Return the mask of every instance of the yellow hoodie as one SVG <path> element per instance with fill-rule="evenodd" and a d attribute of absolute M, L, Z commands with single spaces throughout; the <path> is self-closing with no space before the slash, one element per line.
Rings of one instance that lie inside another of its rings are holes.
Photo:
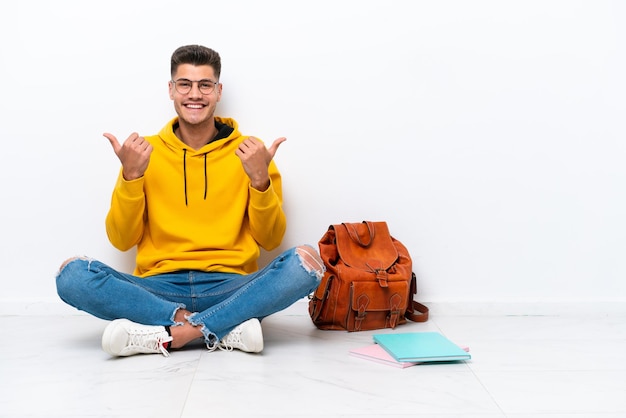
<path fill-rule="evenodd" d="M 274 162 L 270 163 L 269 170 L 271 185 L 266 191 L 260 192 L 252 187 L 239 159 L 235 154 L 237 147 L 246 137 L 239 132 L 237 122 L 233 119 L 215 117 L 217 122 L 234 128 L 229 136 L 209 143 L 198 150 L 192 150 L 174 135 L 173 127 L 179 118 L 172 119 L 157 135 L 145 137 L 153 147 L 149 165 L 143 177 L 130 181 L 123 180 L 121 170 L 112 195 L 111 206 L 106 218 L 106 229 L 109 240 L 119 250 L 126 251 L 137 245 L 135 274 L 143 277 L 180 270 L 191 270 L 250 273 L 258 269 L 257 260 L 260 254 L 259 246 L 267 250 L 272 250 L 280 245 L 286 229 L 286 218 L 282 208 L 282 187 L 280 174 Z"/>

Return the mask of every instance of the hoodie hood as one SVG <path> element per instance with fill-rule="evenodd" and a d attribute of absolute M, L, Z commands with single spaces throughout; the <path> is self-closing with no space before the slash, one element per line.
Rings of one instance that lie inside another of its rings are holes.
<path fill-rule="evenodd" d="M 175 151 L 181 151 L 186 150 L 194 155 L 206 153 L 210 152 L 220 146 L 222 146 L 226 143 L 241 136 L 239 131 L 237 122 L 233 118 L 214 117 L 216 127 L 218 131 L 217 135 L 201 148 L 197 150 L 193 150 L 175 135 L 174 131 L 178 125 L 179 118 L 175 117 L 166 124 L 161 130 L 158 135 L 161 140 L 170 148 Z M 223 142 L 216 146 L 216 142 Z"/>

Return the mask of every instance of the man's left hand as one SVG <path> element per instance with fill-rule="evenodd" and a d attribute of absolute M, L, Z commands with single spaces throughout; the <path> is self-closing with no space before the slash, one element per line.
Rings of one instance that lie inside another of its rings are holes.
<path fill-rule="evenodd" d="M 270 163 L 274 157 L 279 147 L 287 138 L 281 137 L 275 140 L 269 148 L 266 148 L 262 141 L 255 137 L 248 137 L 241 143 L 235 153 L 240 159 L 244 169 L 251 181 L 252 187 L 260 191 L 266 191 L 270 184 L 270 181 L 268 168 Z"/>

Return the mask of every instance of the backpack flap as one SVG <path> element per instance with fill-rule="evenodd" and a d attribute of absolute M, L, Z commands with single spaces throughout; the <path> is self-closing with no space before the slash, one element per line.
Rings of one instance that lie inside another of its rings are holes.
<path fill-rule="evenodd" d="M 361 223 L 344 223 L 333 226 L 335 233 L 336 244 L 339 257 L 346 266 L 375 274 L 377 279 L 382 287 L 387 287 L 387 270 L 397 262 L 399 255 L 385 222 L 377 222 L 365 221 Z"/>
<path fill-rule="evenodd" d="M 407 308 L 407 295 L 409 291 L 409 284 L 405 281 L 390 282 L 387 287 L 381 287 L 377 282 L 365 281 L 356 281 L 351 283 L 350 306 L 351 308 L 350 317 L 353 317 L 354 331 L 383 328 L 393 328 L 397 325 L 405 322 L 404 313 Z"/>

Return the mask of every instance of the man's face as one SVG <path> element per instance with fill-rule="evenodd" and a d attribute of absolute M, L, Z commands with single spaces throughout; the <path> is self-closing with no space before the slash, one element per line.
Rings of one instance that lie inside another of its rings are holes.
<path fill-rule="evenodd" d="M 221 100 L 222 85 L 218 84 L 212 67 L 206 65 L 200 66 L 196 66 L 189 64 L 181 64 L 172 78 L 177 83 L 169 82 L 169 94 L 174 103 L 174 106 L 181 122 L 193 125 L 198 125 L 209 121 L 212 125 L 217 102 Z M 212 91 L 205 93 L 213 87 Z"/>

